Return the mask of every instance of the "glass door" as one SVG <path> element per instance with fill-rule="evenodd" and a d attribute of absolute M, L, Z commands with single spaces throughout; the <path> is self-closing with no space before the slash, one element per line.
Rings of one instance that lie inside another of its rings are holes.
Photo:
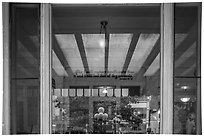
<path fill-rule="evenodd" d="M 160 4 L 143 4 L 139 5 L 135 4 L 129 5 L 86 5 L 52 4 L 52 89 L 52 133 L 61 133 L 69 134 L 80 133 L 84 134 L 111 133 L 143 134 L 150 133 L 159 134 L 160 122 Z"/>

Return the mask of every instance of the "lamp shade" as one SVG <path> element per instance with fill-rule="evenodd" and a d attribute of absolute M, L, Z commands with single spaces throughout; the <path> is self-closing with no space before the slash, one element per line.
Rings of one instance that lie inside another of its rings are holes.
<path fill-rule="evenodd" d="M 191 99 L 187 97 L 183 97 L 185 98 L 181 98 L 180 100 L 185 103 L 186 102 L 187 102 Z"/>

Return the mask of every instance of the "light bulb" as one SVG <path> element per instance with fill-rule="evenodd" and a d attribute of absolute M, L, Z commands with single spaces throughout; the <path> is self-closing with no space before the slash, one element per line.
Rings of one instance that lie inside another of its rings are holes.
<path fill-rule="evenodd" d="M 160 114 L 160 108 L 158 111 L 158 114 Z"/>
<path fill-rule="evenodd" d="M 187 103 L 190 99 L 191 98 L 183 97 L 185 98 L 181 98 L 180 100 L 185 103 L 186 101 Z"/>
<path fill-rule="evenodd" d="M 182 86 L 181 88 L 185 90 L 188 89 L 188 86 Z"/>
<path fill-rule="evenodd" d="M 105 41 L 101 39 L 99 42 L 100 47 L 103 48 L 105 47 Z"/>
<path fill-rule="evenodd" d="M 103 93 L 107 93 L 108 92 L 106 88 L 103 90 Z"/>
<path fill-rule="evenodd" d="M 151 100 L 151 96 L 148 96 L 147 99 L 150 100 Z"/>
<path fill-rule="evenodd" d="M 56 125 L 54 124 L 51 126 L 56 127 Z"/>

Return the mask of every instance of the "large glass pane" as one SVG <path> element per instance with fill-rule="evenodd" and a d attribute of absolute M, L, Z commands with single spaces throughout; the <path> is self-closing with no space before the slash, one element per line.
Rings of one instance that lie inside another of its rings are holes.
<path fill-rule="evenodd" d="M 160 130 L 160 49 L 160 4 L 122 5 L 83 5 L 53 4 L 52 7 L 52 60 L 53 95 L 52 102 L 52 133 L 69 134 L 79 133 L 86 134 L 100 134 L 104 133 L 117 134 L 121 133 L 132 134 L 140 134 L 153 133 L 158 134 Z"/>
<path fill-rule="evenodd" d="M 11 105 L 11 134 L 31 134 L 40 132 L 40 64 L 40 21 L 39 10 L 40 4 L 11 4 L 11 40 L 10 57 L 11 65 L 10 63 L 11 69 L 10 67 L 11 73 L 11 101 L 10 99 Z"/>
<path fill-rule="evenodd" d="M 189 4 L 182 3 L 184 4 L 175 4 L 175 50 L 174 55 L 175 53 L 174 60 L 174 134 L 200 134 L 201 122 L 201 116 L 200 109 L 201 111 L 200 103 L 201 105 L 200 94 L 201 94 L 200 87 L 200 50 L 201 52 L 200 43 L 200 35 L 201 31 L 200 26 L 200 16 L 199 16 L 201 12 L 199 8 L 201 5 L 201 3 L 193 3 Z"/>

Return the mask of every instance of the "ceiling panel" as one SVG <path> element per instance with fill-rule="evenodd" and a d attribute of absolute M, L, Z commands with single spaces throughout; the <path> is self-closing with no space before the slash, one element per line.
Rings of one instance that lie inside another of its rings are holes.
<path fill-rule="evenodd" d="M 109 50 L 108 65 L 108 69 L 109 73 L 118 72 L 120 73 L 122 70 L 126 57 L 130 44 L 133 34 L 110 34 L 109 46 Z"/>
<path fill-rule="evenodd" d="M 157 71 L 158 69 L 159 71 L 160 65 L 160 53 L 159 53 L 152 63 L 147 70 L 144 75 L 145 76 L 153 76 Z"/>
<path fill-rule="evenodd" d="M 53 50 L 52 51 L 52 66 L 55 71 L 56 72 L 58 76 L 68 76 L 68 75 L 61 63 Z"/>
<path fill-rule="evenodd" d="M 56 37 L 58 44 L 59 42 L 60 48 L 61 48 L 66 59 L 70 66 L 72 71 L 76 74 L 77 73 L 84 73 L 84 68 L 82 62 L 82 61 L 78 47 L 76 41 L 74 34 L 59 34 L 54 36 Z"/>
<path fill-rule="evenodd" d="M 91 73 L 95 73 L 104 72 L 105 58 L 105 45 L 100 43 L 104 43 L 100 41 L 104 41 L 105 39 L 105 35 L 103 34 L 82 34 L 83 44 L 84 42 L 85 51 L 87 59 L 90 72 Z"/>
<path fill-rule="evenodd" d="M 160 36 L 160 34 L 141 34 L 138 41 L 134 52 L 129 65 L 127 71 L 133 73 L 137 73 L 141 68 L 143 64 L 147 58 L 150 53 L 152 49 L 156 43 Z"/>

